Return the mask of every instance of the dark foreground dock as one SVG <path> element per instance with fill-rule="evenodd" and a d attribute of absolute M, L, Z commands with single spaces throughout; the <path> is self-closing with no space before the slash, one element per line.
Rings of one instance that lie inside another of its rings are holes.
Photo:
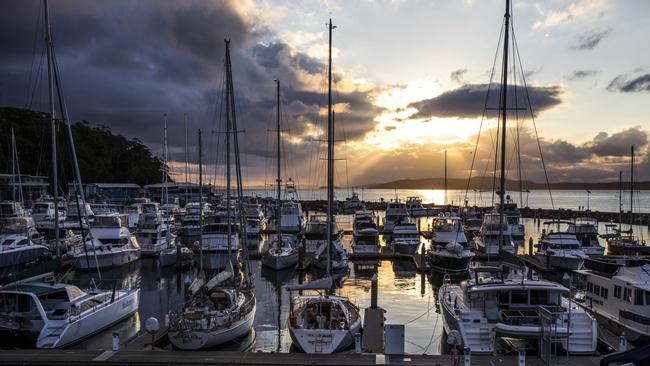
<path fill-rule="evenodd" d="M 65 365 L 69 366 L 84 365 L 135 365 L 139 366 L 152 365 L 223 365 L 236 366 L 265 365 L 269 366 L 306 365 L 364 366 L 369 365 L 451 365 L 451 359 L 449 355 L 415 355 L 391 356 L 370 354 L 353 354 L 315 355 L 300 353 L 269 353 L 255 352 L 251 353 L 206 351 L 183 352 L 175 351 L 134 351 L 122 350 L 118 351 L 62 350 L 13 350 L 0 352 L 0 365 Z M 471 356 L 471 365 L 493 365 L 514 366 L 519 364 L 516 356 Z M 600 357 L 572 357 L 568 360 L 580 365 L 594 366 L 599 365 Z M 528 356 L 526 360 L 526 365 L 535 366 L 544 364 L 538 357 Z"/>

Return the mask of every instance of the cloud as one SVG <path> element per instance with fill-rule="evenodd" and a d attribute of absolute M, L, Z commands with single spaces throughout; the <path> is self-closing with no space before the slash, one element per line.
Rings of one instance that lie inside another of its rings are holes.
<path fill-rule="evenodd" d="M 626 93 L 635 92 L 646 92 L 650 91 L 650 74 L 644 74 L 630 79 L 628 79 L 627 75 L 619 75 L 614 78 L 610 83 L 607 88 L 607 90 L 612 91 L 617 91 Z"/>
<path fill-rule="evenodd" d="M 598 71 L 592 70 L 577 70 L 565 77 L 566 80 L 573 81 L 577 81 L 582 80 L 596 76 L 598 73 Z"/>
<path fill-rule="evenodd" d="M 585 33 L 576 37 L 573 42 L 570 46 L 571 49 L 578 50 L 591 50 L 595 48 L 601 41 L 612 33 L 612 28 L 606 28 L 601 30 L 592 30 Z"/>
<path fill-rule="evenodd" d="M 462 118 L 480 118 L 483 114 L 483 110 L 486 103 L 486 96 L 489 97 L 487 104 L 488 108 L 498 108 L 500 86 L 492 86 L 488 93 L 488 84 L 466 84 L 455 89 L 443 93 L 433 98 L 412 103 L 408 106 L 418 110 L 411 118 L 453 117 Z M 536 114 L 561 104 L 562 89 L 558 86 L 529 86 L 528 90 L 533 110 Z M 526 107 L 526 94 L 522 87 L 517 86 L 509 89 L 510 96 L 514 92 L 519 97 L 520 107 Z M 493 111 L 487 115 L 495 115 Z"/>
<path fill-rule="evenodd" d="M 540 5 L 536 5 L 538 12 L 544 17 L 533 25 L 533 29 L 540 29 L 547 28 L 569 22 L 581 17 L 586 17 L 594 13 L 602 12 L 608 5 L 608 0 L 583 0 L 578 2 L 572 2 L 570 5 L 563 9 L 553 10 L 547 10 Z"/>
<path fill-rule="evenodd" d="M 637 148 L 642 148 L 648 145 L 648 133 L 639 126 L 635 126 L 610 135 L 605 132 L 600 132 L 592 140 L 583 146 L 590 152 L 598 156 L 625 156 L 629 155 L 631 146 L 633 145 Z"/>
<path fill-rule="evenodd" d="M 464 75 L 469 71 L 466 69 L 458 69 L 451 72 L 450 77 L 451 81 L 455 82 L 456 83 L 461 84 L 463 83 L 463 79 Z"/>

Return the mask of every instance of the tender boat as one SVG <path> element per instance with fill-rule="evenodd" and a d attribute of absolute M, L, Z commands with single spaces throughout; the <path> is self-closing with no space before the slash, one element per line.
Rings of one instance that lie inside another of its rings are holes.
<path fill-rule="evenodd" d="M 76 286 L 60 283 L 31 282 L 6 286 L 0 290 L 0 335 L 3 340 L 3 347 L 13 343 L 19 343 L 15 346 L 45 348 L 63 348 L 76 344 L 121 321 L 138 311 L 140 289 L 129 289 L 106 291 L 97 290 L 83 291 Z"/>
<path fill-rule="evenodd" d="M 536 345 L 540 340 L 546 342 L 557 341 L 557 345 L 572 355 L 581 354 L 594 354 L 598 341 L 596 320 L 573 301 L 566 298 L 570 290 L 560 284 L 532 278 L 528 273 L 513 269 L 494 267 L 478 267 L 470 270 L 470 279 L 459 284 L 444 283 L 438 291 L 438 300 L 440 304 L 446 334 L 457 334 L 460 347 L 468 347 L 472 354 L 494 354 L 497 338 L 508 338 L 527 341 Z"/>

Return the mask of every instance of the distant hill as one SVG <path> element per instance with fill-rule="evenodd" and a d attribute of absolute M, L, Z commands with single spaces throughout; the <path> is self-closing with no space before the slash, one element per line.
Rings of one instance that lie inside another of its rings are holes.
<path fill-rule="evenodd" d="M 444 189 L 444 178 L 424 178 L 422 179 L 402 179 L 384 183 L 367 185 L 364 188 L 385 189 Z M 590 182 L 557 182 L 550 184 L 551 189 L 570 190 L 619 190 L 619 182 L 604 182 L 600 183 Z M 491 190 L 493 187 L 493 177 L 473 177 L 470 182 L 469 189 L 474 190 Z M 467 179 L 448 178 L 448 189 L 467 189 Z M 529 190 L 548 189 L 545 183 L 534 182 L 526 180 L 521 183 L 524 190 Z M 506 190 L 518 190 L 520 186 L 518 180 L 506 180 Z M 639 189 L 643 190 L 650 189 L 650 182 L 635 182 L 635 189 Z M 623 189 L 629 189 L 629 182 L 623 181 Z"/>
<path fill-rule="evenodd" d="M 83 182 L 121 183 L 128 182 L 142 185 L 162 182 L 163 161 L 153 155 L 147 146 L 137 139 L 130 139 L 112 132 L 105 126 L 93 126 L 87 120 L 72 124 L 72 131 Z M 51 138 L 49 113 L 3 106 L 0 110 L 0 172 L 11 172 L 11 129 L 14 127 L 20 171 L 23 174 L 51 176 Z M 61 188 L 65 190 L 68 182 L 73 181 L 73 168 L 66 128 L 61 122 L 57 120 L 58 139 L 57 139 Z"/>

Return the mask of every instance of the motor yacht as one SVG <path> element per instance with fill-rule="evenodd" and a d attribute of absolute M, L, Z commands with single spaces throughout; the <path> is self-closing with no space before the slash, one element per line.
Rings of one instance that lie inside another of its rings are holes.
<path fill-rule="evenodd" d="M 412 223 L 403 223 L 394 227 L 394 229 L 390 238 L 390 242 L 395 252 L 406 254 L 415 254 L 419 249 L 421 244 L 419 231 L 416 224 Z"/>
<path fill-rule="evenodd" d="M 571 222 L 555 220 L 543 223 L 548 227 L 543 230 L 538 242 L 536 256 L 541 262 L 558 269 L 570 271 L 580 269 L 584 262 L 586 255 L 582 248 L 581 244 L 577 239 L 575 233 L 567 231 L 567 226 L 572 226 Z M 556 232 L 551 229 L 552 226 L 556 227 Z"/>
<path fill-rule="evenodd" d="M 131 233 L 127 227 L 128 219 L 127 215 L 115 213 L 96 215 L 93 223 L 90 229 L 92 240 L 87 240 L 85 244 L 85 248 L 79 248 L 73 253 L 76 268 L 83 270 L 89 270 L 109 268 L 121 266 L 140 259 L 140 249 L 136 237 Z"/>
<path fill-rule="evenodd" d="M 580 217 L 573 220 L 573 225 L 569 225 L 567 231 L 575 234 L 577 240 L 581 243 L 581 247 L 587 256 L 595 255 L 604 255 L 605 248 L 599 244 L 598 222 L 596 219 L 585 217 Z"/>
<path fill-rule="evenodd" d="M 423 207 L 421 198 L 416 196 L 408 197 L 406 203 L 407 210 L 410 216 L 413 218 L 423 217 L 427 215 L 427 209 Z"/>
<path fill-rule="evenodd" d="M 461 218 L 453 214 L 448 213 L 446 214 L 441 214 L 434 219 L 432 231 L 431 249 L 427 254 L 427 259 L 432 269 L 438 272 L 455 274 L 467 272 L 469 267 L 469 263 L 474 254 L 470 251 L 463 227 Z"/>
<path fill-rule="evenodd" d="M 386 215 L 384 223 L 383 232 L 388 234 L 392 233 L 396 226 L 404 224 L 409 222 L 409 214 L 406 205 L 402 202 L 396 201 L 392 201 L 388 203 L 386 210 Z"/>
<path fill-rule="evenodd" d="M 493 212 L 484 215 L 482 224 L 478 235 L 472 239 L 477 250 L 486 254 L 489 256 L 495 256 L 499 254 L 499 239 L 502 232 L 503 234 L 503 241 L 502 250 L 514 254 L 516 251 L 516 247 L 511 236 L 511 226 L 504 222 L 502 226 L 500 223 L 500 214 Z"/>

